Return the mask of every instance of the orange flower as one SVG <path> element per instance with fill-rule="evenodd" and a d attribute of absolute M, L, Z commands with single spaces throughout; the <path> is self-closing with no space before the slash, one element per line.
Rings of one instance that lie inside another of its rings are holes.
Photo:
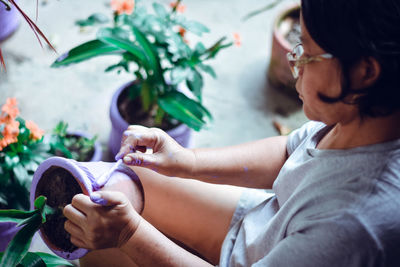
<path fill-rule="evenodd" d="M 26 121 L 25 123 L 26 127 L 30 130 L 30 138 L 34 140 L 38 140 L 41 139 L 44 133 L 44 131 L 39 128 L 33 121 Z"/>
<path fill-rule="evenodd" d="M 183 37 L 184 37 L 186 33 L 186 30 L 184 28 L 180 27 L 179 30 L 180 31 L 178 31 L 182 38 Z"/>
<path fill-rule="evenodd" d="M 135 1 L 133 0 L 111 0 L 111 7 L 113 11 L 117 12 L 118 15 L 125 13 L 129 15 L 130 14 L 133 12 L 135 5 Z"/>
<path fill-rule="evenodd" d="M 10 120 L 9 122 L 5 123 L 5 126 L 3 132 L 1 133 L 3 137 L 1 138 L 0 139 L 0 151 L 1 151 L 10 144 L 14 143 L 18 141 L 19 127 L 19 122 L 14 120 Z"/>
<path fill-rule="evenodd" d="M 236 46 L 240 47 L 242 43 L 241 41 L 241 37 L 239 33 L 233 33 L 233 37 L 234 43 Z"/>
<path fill-rule="evenodd" d="M 19 113 L 18 107 L 17 106 L 17 102 L 16 98 L 7 98 L 6 102 L 2 107 L 1 111 L 7 114 L 11 119 L 15 119 L 16 117 Z"/>
<path fill-rule="evenodd" d="M 184 13 L 186 9 L 186 6 L 182 4 L 179 4 L 178 6 L 178 2 L 171 2 L 170 5 L 171 8 L 176 8 L 176 11 L 180 13 Z"/>

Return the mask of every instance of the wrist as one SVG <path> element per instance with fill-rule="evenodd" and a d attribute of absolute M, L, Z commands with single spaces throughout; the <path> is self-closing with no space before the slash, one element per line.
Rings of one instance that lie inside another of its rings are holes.
<path fill-rule="evenodd" d="M 118 242 L 118 247 L 122 249 L 129 241 L 133 236 L 139 227 L 142 221 L 142 217 L 139 214 L 135 213 L 137 214 L 133 214 L 132 218 L 129 220 L 125 227 L 124 226 L 120 234 Z"/>

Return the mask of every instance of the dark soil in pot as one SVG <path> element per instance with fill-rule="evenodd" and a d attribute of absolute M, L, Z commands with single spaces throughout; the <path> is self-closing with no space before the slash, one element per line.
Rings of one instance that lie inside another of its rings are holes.
<path fill-rule="evenodd" d="M 130 125 L 136 125 L 134 124 L 142 125 L 148 127 L 155 127 L 154 117 L 156 110 L 151 110 L 153 111 L 147 112 L 143 111 L 142 105 L 139 97 L 133 98 L 129 95 L 130 87 L 128 87 L 123 90 L 118 98 L 117 104 L 119 112 L 124 120 Z M 165 114 L 164 118 L 161 125 L 155 126 L 165 130 L 169 130 L 178 126 L 180 122 L 168 116 L 168 114 Z"/>
<path fill-rule="evenodd" d="M 51 215 L 41 229 L 49 241 L 58 248 L 67 252 L 72 252 L 78 248 L 70 242 L 70 234 L 64 230 L 64 224 L 66 220 L 62 213 L 62 209 L 67 205 L 71 203 L 73 196 L 79 193 L 83 193 L 80 186 L 71 173 L 64 169 L 59 167 L 52 167 L 45 171 L 37 186 L 35 197 L 42 195 L 47 197 L 47 205 L 60 210 L 58 214 Z"/>

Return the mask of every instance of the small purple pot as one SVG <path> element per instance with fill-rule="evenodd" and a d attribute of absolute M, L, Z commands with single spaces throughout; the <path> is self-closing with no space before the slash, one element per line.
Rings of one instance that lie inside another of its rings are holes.
<path fill-rule="evenodd" d="M 109 113 L 112 126 L 108 144 L 109 150 L 114 157 L 119 151 L 121 146 L 122 135 L 124 131 L 128 128 L 129 124 L 122 117 L 118 109 L 118 100 L 121 94 L 127 87 L 134 82 L 130 82 L 120 87 L 113 95 L 110 107 L 110 113 Z M 192 130 L 188 126 L 184 124 L 180 124 L 180 125 L 170 130 L 166 131 L 171 137 L 175 139 L 178 143 L 184 147 L 190 147 L 191 136 Z"/>
<path fill-rule="evenodd" d="M 96 141 L 94 145 L 94 150 L 92 158 L 88 161 L 93 162 L 100 161 L 102 158 L 102 148 L 100 142 Z M 70 135 L 80 136 L 90 139 L 94 136 L 92 136 L 85 132 L 81 131 L 75 131 L 67 133 Z"/>
<path fill-rule="evenodd" d="M 20 15 L 17 10 L 14 6 L 11 6 L 11 10 L 7 11 L 4 4 L 0 3 L 0 42 L 4 40 L 17 30 L 18 27 L 20 22 Z"/>
<path fill-rule="evenodd" d="M 38 186 L 42 186 L 39 182 L 43 176 L 49 169 L 53 170 L 58 167 L 67 171 L 75 178 L 85 195 L 90 195 L 92 192 L 100 190 L 107 184 L 114 184 L 127 180 L 135 182 L 143 193 L 143 191 L 141 183 L 138 177 L 134 171 L 122 164 L 111 174 L 109 179 L 102 184 L 97 184 L 98 179 L 102 174 L 107 172 L 115 163 L 97 161 L 99 162 L 78 162 L 74 160 L 60 157 L 51 157 L 40 164 L 34 175 L 30 192 L 31 211 L 34 207 L 34 200 L 38 197 L 37 192 Z M 78 248 L 71 252 L 64 251 L 52 244 L 42 230 L 39 230 L 40 236 L 48 247 L 57 255 L 65 259 L 71 260 L 80 258 L 87 254 L 90 251 L 88 249 Z"/>

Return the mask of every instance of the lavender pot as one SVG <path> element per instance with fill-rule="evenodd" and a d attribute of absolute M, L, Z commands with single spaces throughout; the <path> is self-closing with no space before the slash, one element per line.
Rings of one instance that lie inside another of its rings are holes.
<path fill-rule="evenodd" d="M 7 247 L 9 243 L 20 229 L 20 227 L 16 227 L 17 224 L 12 222 L 2 222 L 4 223 L 0 223 L 0 252 L 4 252 Z"/>
<path fill-rule="evenodd" d="M 92 162 L 100 161 L 102 158 L 102 149 L 101 145 L 99 141 L 96 141 L 94 145 L 94 151 L 92 157 L 89 161 Z M 88 139 L 92 139 L 90 138 L 94 137 L 85 132 L 81 131 L 74 131 L 72 132 L 68 132 L 69 135 L 81 136 L 86 138 Z"/>
<path fill-rule="evenodd" d="M 17 10 L 14 6 L 12 6 L 10 11 L 7 11 L 5 5 L 1 3 L 0 4 L 0 42 L 4 40 L 17 30 L 18 27 L 20 22 L 20 15 Z"/>
<path fill-rule="evenodd" d="M 114 156 L 119 152 L 121 144 L 122 136 L 123 132 L 128 128 L 129 124 L 122 117 L 118 109 L 118 102 L 121 95 L 123 91 L 129 87 L 133 82 L 130 82 L 120 87 L 113 95 L 110 107 L 110 113 L 109 113 L 112 126 L 108 145 L 110 153 Z M 185 147 L 189 147 L 190 146 L 192 130 L 184 124 L 180 124 L 180 125 L 170 130 L 166 131 L 169 135 L 173 138 L 181 145 Z"/>
<path fill-rule="evenodd" d="M 106 173 L 113 167 L 115 163 L 103 162 L 78 162 L 74 160 L 60 157 L 51 157 L 40 164 L 34 175 L 31 187 L 30 195 L 31 209 L 33 209 L 34 201 L 41 193 L 51 189 L 47 188 L 51 183 L 56 186 L 60 178 L 54 173 L 60 170 L 68 174 L 68 179 L 73 179 L 77 182 L 84 195 L 90 195 L 93 191 L 104 190 L 120 191 L 126 194 L 129 194 L 128 198 L 139 213 L 142 210 L 144 201 L 143 190 L 140 180 L 134 171 L 122 164 L 112 172 L 108 179 L 99 184 L 99 178 L 102 174 Z M 38 231 L 45 244 L 57 255 L 65 259 L 72 260 L 81 258 L 90 251 L 82 248 L 77 248 L 72 251 L 66 251 L 61 249 L 51 242 L 43 227 Z M 64 186 L 60 182 L 60 187 Z M 48 203 L 51 207 L 50 199 Z"/>

